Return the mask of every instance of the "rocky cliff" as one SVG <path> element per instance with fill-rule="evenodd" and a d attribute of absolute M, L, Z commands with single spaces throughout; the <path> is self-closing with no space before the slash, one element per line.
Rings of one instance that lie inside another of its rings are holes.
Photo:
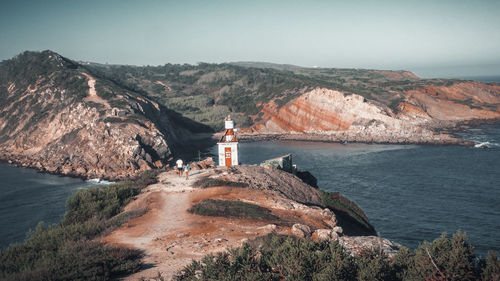
<path fill-rule="evenodd" d="M 122 179 L 132 177 L 145 170 L 165 165 L 181 147 L 181 144 L 195 132 L 210 131 L 207 127 L 188 120 L 134 91 L 94 74 L 84 67 L 51 51 L 38 52 L 25 52 L 10 60 L 3 61 L 0 66 L 0 157 L 6 160 L 12 160 L 23 165 L 54 173 L 92 178 Z"/>
<path fill-rule="evenodd" d="M 500 85 L 453 79 L 422 79 L 407 71 L 347 69 L 307 68 L 289 65 L 244 62 L 232 64 L 167 65 L 155 67 L 134 67 L 90 65 L 97 71 L 145 91 L 148 95 L 157 97 L 160 102 L 183 114 L 218 130 L 222 128 L 222 117 L 230 113 L 240 128 L 245 128 L 244 132 L 260 137 L 265 134 L 289 138 L 343 141 L 404 143 L 460 143 L 442 132 L 464 122 L 498 122 L 500 111 Z"/>
<path fill-rule="evenodd" d="M 394 109 L 379 102 L 367 99 L 357 94 L 347 94 L 339 91 L 322 88 L 318 88 L 303 94 L 280 107 L 273 101 L 262 104 L 262 113 L 254 125 L 242 132 L 252 134 L 293 134 L 293 138 L 306 139 L 317 139 L 339 141 L 375 142 L 392 143 L 462 143 L 448 135 L 439 133 L 439 129 L 454 125 L 456 121 L 464 121 L 476 119 L 495 119 L 500 117 L 500 86 L 483 84 L 476 82 L 465 82 L 447 86 L 431 86 L 406 92 Z"/>

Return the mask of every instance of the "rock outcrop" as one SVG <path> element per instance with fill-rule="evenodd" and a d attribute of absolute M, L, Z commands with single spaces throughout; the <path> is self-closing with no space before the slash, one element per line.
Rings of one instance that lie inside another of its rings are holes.
<path fill-rule="evenodd" d="M 395 255 L 401 246 L 400 244 L 391 241 L 387 239 L 375 236 L 343 236 L 338 239 L 339 243 L 345 248 L 353 255 L 359 255 L 366 251 L 377 250 L 383 252 L 391 258 Z"/>
<path fill-rule="evenodd" d="M 132 177 L 145 170 L 162 167 L 169 161 L 184 141 L 192 135 L 195 128 L 206 132 L 206 128 L 184 119 L 153 101 L 139 94 L 96 76 L 83 67 L 49 50 L 40 53 L 26 52 L 12 59 L 1 63 L 0 98 L 0 158 L 12 160 L 22 165 L 53 173 L 90 178 L 122 179 Z"/>
<path fill-rule="evenodd" d="M 352 255 L 357 255 L 377 248 L 392 256 L 400 245 L 365 232 L 362 236 L 345 234 L 351 226 L 336 219 L 337 211 L 311 204 L 304 204 L 296 201 L 317 200 L 316 195 L 318 190 L 305 184 L 292 174 L 271 167 L 267 168 L 255 166 L 240 166 L 231 168 L 221 167 L 196 170 L 187 180 L 183 177 L 179 177 L 174 170 L 163 172 L 158 175 L 158 183 L 146 187 L 137 198 L 126 206 L 125 211 L 142 210 L 147 209 L 146 214 L 130 221 L 101 239 L 106 243 L 136 248 L 144 252 L 143 262 L 155 267 L 145 267 L 143 271 L 124 278 L 127 280 L 148 279 L 160 274 L 168 279 L 193 260 L 201 260 L 205 255 L 225 251 L 229 248 L 238 247 L 247 242 L 254 244 L 259 243 L 260 237 L 272 234 L 287 235 L 319 241 L 329 241 L 342 244 Z M 255 206 L 252 213 L 265 211 L 273 216 L 250 216 L 241 209 L 239 215 L 235 215 L 235 209 L 242 204 Z M 205 204 L 201 212 L 192 212 L 196 206 L 211 199 L 212 204 Z M 203 184 L 209 178 L 216 179 L 210 187 Z M 247 185 L 231 185 L 236 180 Z"/>
<path fill-rule="evenodd" d="M 460 121 L 476 119 L 491 119 L 500 118 L 500 86 L 493 86 L 480 83 L 465 82 L 446 87 L 431 87 L 409 91 L 394 110 L 377 101 L 367 99 L 357 94 L 346 94 L 339 91 L 322 88 L 318 88 L 303 94 L 280 107 L 273 101 L 263 104 L 262 109 L 263 114 L 255 124 L 242 132 L 250 135 L 275 134 L 283 134 L 296 139 L 314 139 L 346 142 L 411 143 L 462 143 L 452 137 L 438 132 L 443 126 L 449 126 L 455 121 Z"/>

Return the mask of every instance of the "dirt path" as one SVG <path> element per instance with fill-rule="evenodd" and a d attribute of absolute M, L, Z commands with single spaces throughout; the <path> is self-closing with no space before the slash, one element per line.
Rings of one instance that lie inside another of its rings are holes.
<path fill-rule="evenodd" d="M 108 102 L 99 96 L 97 94 L 95 87 L 96 80 L 93 77 L 86 73 L 82 72 L 82 73 L 88 80 L 89 91 L 88 92 L 88 96 L 84 98 L 84 101 L 89 101 L 97 103 L 104 105 L 106 109 L 110 109 L 111 107 Z"/>
<path fill-rule="evenodd" d="M 192 187 L 193 183 L 201 177 L 212 175 L 226 176 L 227 172 L 220 170 L 216 171 L 212 170 L 194 171 L 188 181 L 183 177 L 177 176 L 175 171 L 166 172 L 159 175 L 159 183 L 148 186 L 133 202 L 126 206 L 125 211 L 146 208 L 150 209 L 145 215 L 132 220 L 102 239 L 105 243 L 124 246 L 142 250 L 144 254 L 143 263 L 147 265 L 144 270 L 125 278 L 125 280 L 134 280 L 157 277 L 159 272 L 166 280 L 171 280 L 174 274 L 190 263 L 193 259 L 199 260 L 207 254 L 224 251 L 229 247 L 239 247 L 246 241 L 272 232 L 283 233 L 290 233 L 290 227 L 295 223 L 307 224 L 315 228 L 329 228 L 321 209 L 315 209 L 278 196 L 275 191 L 267 191 L 221 186 L 202 189 Z M 207 198 L 222 200 L 240 201 L 259 205 L 268 209 L 280 218 L 279 223 L 275 220 L 269 221 L 240 218 L 209 217 L 192 214 L 187 211 L 191 206 Z"/>
<path fill-rule="evenodd" d="M 267 223 L 263 221 L 239 220 L 215 217 L 205 217 L 192 214 L 187 211 L 192 205 L 206 198 L 230 198 L 241 197 L 245 195 L 259 196 L 240 188 L 235 194 L 231 188 L 218 187 L 205 189 L 195 189 L 191 187 L 192 183 L 207 173 L 206 171 L 195 171 L 187 181 L 184 177 L 178 177 L 173 170 L 159 176 L 159 183 L 149 186 L 140 194 L 136 200 L 128 205 L 124 210 L 132 210 L 146 207 L 150 210 L 144 215 L 125 224 L 101 240 L 105 243 L 124 246 L 142 250 L 144 254 L 143 262 L 147 265 L 145 269 L 124 279 L 127 280 L 136 280 L 155 277 L 160 273 L 166 280 L 171 280 L 174 274 L 195 259 L 200 259 L 207 254 L 223 251 L 230 246 L 239 246 L 246 240 L 269 233 L 272 229 L 266 228 Z"/>

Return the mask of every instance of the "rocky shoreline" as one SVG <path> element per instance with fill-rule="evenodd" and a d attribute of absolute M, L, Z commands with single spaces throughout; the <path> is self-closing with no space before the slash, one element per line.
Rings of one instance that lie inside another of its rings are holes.
<path fill-rule="evenodd" d="M 244 142 L 271 141 L 281 140 L 298 141 L 320 142 L 335 143 L 339 143 L 343 144 L 352 143 L 379 144 L 401 144 L 408 145 L 412 144 L 419 145 L 450 145 L 473 146 L 476 144 L 471 141 L 457 139 L 451 137 L 446 139 L 412 140 L 406 139 L 384 140 L 370 139 L 360 140 L 349 138 L 338 138 L 333 135 L 311 134 L 240 134 L 239 139 Z"/>
<path fill-rule="evenodd" d="M 493 120 L 474 120 L 461 122 L 447 128 L 447 134 L 440 134 L 445 138 L 421 139 L 388 139 L 384 138 L 378 139 L 358 139 L 350 137 L 340 137 L 334 134 L 301 134 L 297 133 L 279 134 L 245 133 L 238 134 L 240 142 L 249 142 L 272 141 L 282 140 L 293 141 L 315 142 L 338 143 L 344 144 L 353 143 L 378 144 L 391 144 L 408 145 L 412 144 L 419 145 L 435 145 L 442 146 L 449 145 L 474 146 L 475 142 L 452 137 L 448 134 L 459 132 L 471 128 L 486 124 L 500 124 L 500 118 Z M 32 158 L 28 155 L 19 154 L 6 151 L 0 151 L 0 162 L 3 162 L 26 168 L 33 168 L 40 172 L 83 179 L 86 180 L 96 178 L 114 181 L 126 179 L 123 175 L 118 176 L 112 173 L 92 171 L 89 167 L 69 167 L 62 166 L 57 163 L 47 160 Z M 206 133 L 200 137 L 195 137 L 191 142 L 198 148 L 202 147 L 201 140 L 208 142 L 210 138 Z M 212 134 L 211 144 L 220 137 L 220 133 Z M 184 153 L 184 158 L 192 157 L 191 153 Z M 128 178 L 132 178 L 137 174 L 130 174 Z"/>
<path fill-rule="evenodd" d="M 432 137 L 394 138 L 390 139 L 388 136 L 368 137 L 364 137 L 358 138 L 349 133 L 339 132 L 331 132 L 322 134 L 314 133 L 251 133 L 245 132 L 238 135 L 239 139 L 243 142 L 274 141 L 280 140 L 337 143 L 345 144 L 350 143 L 380 144 L 423 145 L 434 145 L 439 146 L 456 145 L 472 147 L 476 144 L 472 141 L 462 139 L 455 134 L 487 125 L 500 125 L 500 118 L 493 118 L 491 119 L 477 119 L 442 122 L 436 122 L 432 125 L 427 125 L 428 129 L 434 132 L 439 132 Z M 214 138 L 220 137 L 220 134 L 214 134 Z"/>

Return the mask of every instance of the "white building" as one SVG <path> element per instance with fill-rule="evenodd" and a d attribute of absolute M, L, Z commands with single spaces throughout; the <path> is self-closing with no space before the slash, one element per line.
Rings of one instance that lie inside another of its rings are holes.
<path fill-rule="evenodd" d="M 219 162 L 219 166 L 233 166 L 239 164 L 238 153 L 238 141 L 235 134 L 234 129 L 234 122 L 229 115 L 225 120 L 225 132 L 218 143 Z"/>

